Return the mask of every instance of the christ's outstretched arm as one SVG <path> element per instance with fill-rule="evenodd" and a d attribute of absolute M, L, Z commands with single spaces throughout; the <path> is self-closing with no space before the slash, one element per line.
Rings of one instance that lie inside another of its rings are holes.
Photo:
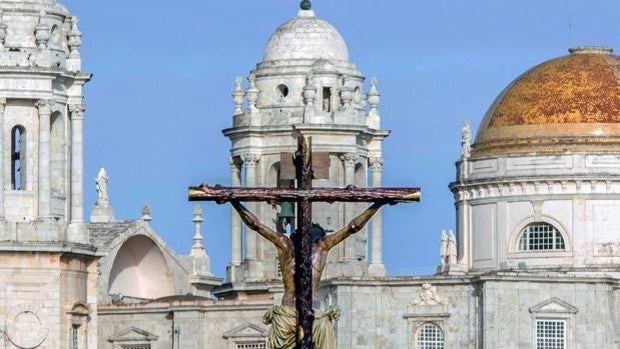
<path fill-rule="evenodd" d="M 248 228 L 255 231 L 268 240 L 274 244 L 277 248 L 282 249 L 286 249 L 285 240 L 289 238 L 283 234 L 279 233 L 260 222 L 261 221 L 242 204 L 238 201 L 230 201 L 231 205 L 233 206 L 240 216 Z"/>
<path fill-rule="evenodd" d="M 333 247 L 337 245 L 351 235 L 356 233 L 360 231 L 366 224 L 379 210 L 386 203 L 380 202 L 375 202 L 363 212 L 350 222 L 346 227 L 335 233 L 326 237 L 318 242 L 318 246 L 325 251 L 329 251 Z"/>

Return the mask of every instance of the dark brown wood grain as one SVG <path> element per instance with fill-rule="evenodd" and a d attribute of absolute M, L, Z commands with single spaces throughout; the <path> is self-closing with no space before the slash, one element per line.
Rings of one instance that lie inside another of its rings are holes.
<path fill-rule="evenodd" d="M 203 184 L 202 186 L 190 188 L 189 195 L 189 201 L 213 201 L 222 204 L 234 200 L 244 202 L 269 202 L 273 203 L 286 201 L 293 202 L 300 202 L 306 199 L 312 202 L 384 202 L 388 204 L 392 204 L 408 202 L 420 202 L 420 188 L 357 188 L 353 187 L 343 188 L 316 188 L 309 190 L 289 188 L 234 188 L 218 186 L 211 187 Z"/>

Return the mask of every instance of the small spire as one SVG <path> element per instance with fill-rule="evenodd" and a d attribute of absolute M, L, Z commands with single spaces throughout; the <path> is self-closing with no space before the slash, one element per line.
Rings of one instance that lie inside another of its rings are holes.
<path fill-rule="evenodd" d="M 142 214 L 142 220 L 148 223 L 148 222 L 152 221 L 151 210 L 149 205 L 147 204 L 145 204 L 142 208 L 141 212 Z"/>
<path fill-rule="evenodd" d="M 193 237 L 194 243 L 191 249 L 190 255 L 194 257 L 205 257 L 206 255 L 205 249 L 202 243 L 203 239 L 201 228 L 201 223 L 204 221 L 202 217 L 203 212 L 200 205 L 196 204 L 193 211 L 194 218 L 192 220 L 195 226 L 195 233 Z"/>
<path fill-rule="evenodd" d="M 301 9 L 307 11 L 311 10 L 312 6 L 311 1 L 309 0 L 303 0 L 300 5 Z"/>

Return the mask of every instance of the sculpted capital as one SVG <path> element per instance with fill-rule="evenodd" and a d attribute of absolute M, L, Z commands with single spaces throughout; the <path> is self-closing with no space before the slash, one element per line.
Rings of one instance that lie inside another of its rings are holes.
<path fill-rule="evenodd" d="M 71 119 L 75 120 L 76 119 L 83 119 L 83 114 L 86 109 L 85 105 L 83 104 L 71 104 L 67 107 L 69 107 L 69 111 L 71 116 Z"/>
<path fill-rule="evenodd" d="M 357 154 L 353 153 L 346 153 L 341 156 L 341 160 L 344 162 L 345 166 L 354 166 L 357 164 L 359 160 L 359 156 Z"/>
<path fill-rule="evenodd" d="M 51 108 L 53 101 L 51 100 L 45 100 L 41 99 L 43 100 L 37 100 L 34 105 L 39 110 L 39 114 L 50 114 L 51 112 Z"/>
<path fill-rule="evenodd" d="M 261 159 L 261 154 L 249 153 L 241 155 L 241 160 L 242 158 L 243 164 L 247 167 L 255 167 Z"/>
<path fill-rule="evenodd" d="M 372 157 L 370 158 L 369 159 L 369 163 L 371 167 L 372 170 L 377 171 L 378 171 L 382 170 L 384 163 L 384 158 L 380 157 Z"/>

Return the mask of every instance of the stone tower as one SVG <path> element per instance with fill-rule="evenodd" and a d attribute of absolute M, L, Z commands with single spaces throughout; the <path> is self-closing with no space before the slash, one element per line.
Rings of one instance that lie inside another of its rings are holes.
<path fill-rule="evenodd" d="M 39 346 L 49 348 L 69 347 L 72 336 L 82 344 L 87 341 L 94 345 L 96 315 L 91 314 L 96 303 L 94 296 L 94 249 L 89 243 L 83 219 L 83 172 L 82 121 L 84 109 L 82 102 L 82 87 L 92 76 L 82 73 L 79 49 L 81 41 L 77 18 L 71 16 L 65 7 L 52 0 L 1 0 L 0 5 L 0 240 L 0 322 L 7 325 L 0 334 L 16 347 L 33 348 Z"/>
<path fill-rule="evenodd" d="M 382 160 L 382 142 L 390 133 L 380 128 L 380 116 L 377 108 L 380 100 L 376 79 L 371 80 L 368 92 L 364 93 L 364 75 L 349 60 L 347 45 L 336 29 L 309 9 L 301 9 L 296 16 L 279 27 L 266 44 L 263 61 L 249 74 L 247 89 L 242 87 L 242 77 L 237 78 L 233 97 L 235 108 L 232 128 L 222 131 L 232 142 L 230 165 L 233 186 L 260 186 L 273 187 L 290 184 L 289 178 L 281 172 L 281 153 L 292 153 L 296 148 L 296 135 L 300 133 L 312 137 L 314 152 L 329 152 L 328 179 L 315 180 L 314 186 L 331 187 L 381 185 Z M 231 223 L 232 258 L 229 270 L 230 282 L 278 280 L 278 271 L 275 251 L 269 243 L 248 229 L 243 239 L 242 225 L 238 216 L 232 212 Z M 346 276 L 386 275 L 381 254 L 381 216 L 374 220 L 370 231 L 361 232 L 333 250 L 325 273 L 327 277 Z M 314 220 L 329 232 L 340 229 L 364 207 L 359 204 L 314 204 Z M 268 205 L 250 204 L 250 208 L 265 222 L 272 224 L 278 212 Z M 368 235 L 373 237 L 369 246 Z"/>

